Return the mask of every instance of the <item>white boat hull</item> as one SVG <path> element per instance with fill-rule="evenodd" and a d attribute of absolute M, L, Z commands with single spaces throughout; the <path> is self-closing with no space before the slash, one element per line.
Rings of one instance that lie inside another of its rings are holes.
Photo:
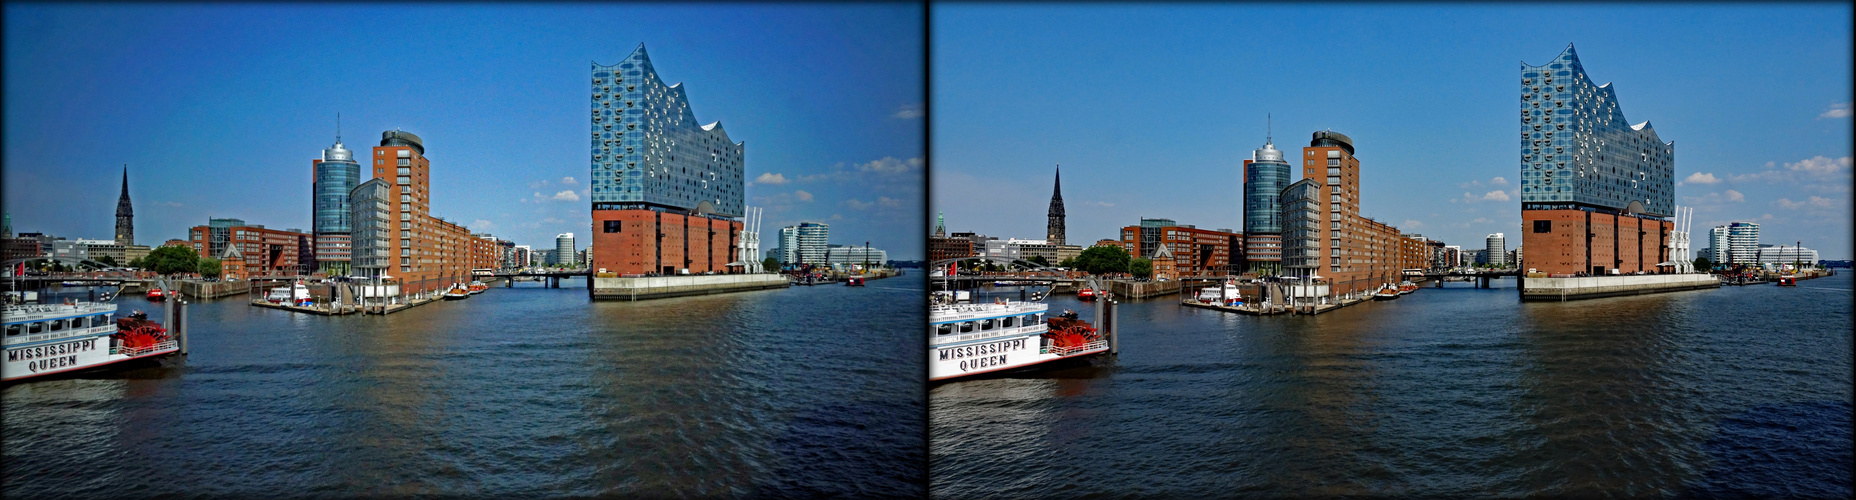
<path fill-rule="evenodd" d="M 110 336 L 118 331 L 113 316 L 117 307 L 113 305 L 84 303 L 77 305 L 32 306 L 28 309 L 9 309 L 6 321 L 9 333 L 16 326 L 23 329 L 18 335 L 9 335 L 4 344 L 4 364 L 0 366 L 0 381 L 8 382 L 55 374 L 74 372 L 132 360 L 163 356 L 178 351 L 178 345 L 173 339 L 141 350 L 128 350 L 114 344 Z M 88 324 L 96 317 L 99 324 L 56 331 L 43 327 L 38 334 L 24 329 L 25 325 L 60 319 L 68 320 L 78 317 Z"/>
<path fill-rule="evenodd" d="M 930 381 L 938 381 L 1027 367 L 1059 360 L 1083 357 L 1108 351 L 1107 341 L 1099 341 L 1065 348 L 1048 345 L 1042 335 L 1048 331 L 1045 317 L 1049 306 L 1039 303 L 1009 302 L 934 306 L 930 315 L 928 357 Z"/>

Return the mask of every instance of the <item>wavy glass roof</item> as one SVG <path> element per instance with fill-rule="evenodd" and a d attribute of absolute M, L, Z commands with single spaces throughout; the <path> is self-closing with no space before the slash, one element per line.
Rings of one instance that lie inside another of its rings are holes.
<path fill-rule="evenodd" d="M 1549 63 L 1539 65 L 1521 64 L 1521 200 L 1524 205 L 1575 205 L 1633 212 L 1662 217 L 1673 215 L 1673 142 L 1662 142 L 1649 121 L 1631 125 L 1624 117 L 1612 84 L 1595 85 L 1585 72 L 1571 44 Z"/>

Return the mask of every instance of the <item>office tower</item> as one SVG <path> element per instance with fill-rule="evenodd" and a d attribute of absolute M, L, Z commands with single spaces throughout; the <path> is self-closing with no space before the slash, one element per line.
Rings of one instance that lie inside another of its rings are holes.
<path fill-rule="evenodd" d="M 737 218 L 744 216 L 744 143 L 733 142 L 718 121 L 705 125 L 697 123 L 682 84 L 666 85 L 660 79 L 642 44 L 616 65 L 591 64 L 590 198 L 594 230 L 590 267 L 623 274 L 727 271 L 743 225 Z"/>
<path fill-rule="evenodd" d="M 116 210 L 115 233 L 115 241 L 120 245 L 134 245 L 133 220 L 133 212 L 128 187 L 126 163 L 123 168 L 121 192 Z"/>
<path fill-rule="evenodd" d="M 556 260 L 552 263 L 571 265 L 576 251 L 576 247 L 573 233 L 563 233 L 556 236 L 555 244 L 555 252 Z"/>
<path fill-rule="evenodd" d="M 1505 245 L 1505 237 L 1503 233 L 1489 234 L 1486 238 L 1486 250 L 1488 257 L 1488 264 L 1499 266 L 1506 264 L 1506 259 L 1507 251 Z"/>
<path fill-rule="evenodd" d="M 359 184 L 349 191 L 347 205 L 350 211 L 349 256 L 349 272 L 352 277 L 375 278 L 392 275 L 391 241 L 396 233 L 394 211 L 397 201 L 394 195 L 395 185 L 385 178 L 373 178 Z"/>
<path fill-rule="evenodd" d="M 828 262 L 826 251 L 829 237 L 829 224 L 804 222 L 796 226 L 797 251 L 800 262 L 807 264 L 817 264 L 822 265 Z"/>
<path fill-rule="evenodd" d="M 1065 212 L 1061 192 L 1060 165 L 1057 169 L 1053 186 L 1053 193 L 1047 214 L 1047 243 L 1053 245 L 1064 245 L 1066 229 L 1065 224 Z"/>
<path fill-rule="evenodd" d="M 1710 229 L 1709 238 L 1709 244 L 1710 246 L 1704 254 L 1712 262 L 1716 264 L 1724 264 L 1729 262 L 1729 250 L 1727 226 L 1717 226 Z"/>
<path fill-rule="evenodd" d="M 1759 232 L 1759 224 L 1751 222 L 1733 222 L 1726 226 L 1726 233 L 1728 253 L 1728 262 L 1752 264 L 1758 262 Z"/>
<path fill-rule="evenodd" d="M 793 265 L 799 263 L 798 226 L 788 226 L 782 228 L 779 233 L 779 261 L 784 265 Z"/>
<path fill-rule="evenodd" d="M 431 214 L 429 209 L 432 197 L 430 164 L 421 138 L 404 130 L 383 131 L 381 144 L 373 149 L 373 179 L 392 180 L 393 192 L 398 198 L 392 219 L 397 224 L 395 237 L 389 239 L 389 258 L 397 259 L 396 272 L 387 273 L 399 280 L 403 293 L 416 293 L 444 290 L 453 284 L 471 281 L 473 269 L 494 267 L 489 257 L 494 254 L 493 243 L 472 236 L 468 228 Z"/>
<path fill-rule="evenodd" d="M 349 204 L 351 191 L 361 182 L 360 168 L 351 151 L 346 149 L 341 142 L 338 124 L 335 144 L 323 151 L 321 158 L 312 161 L 312 231 L 315 238 L 314 253 L 315 263 L 319 271 L 331 276 L 348 275 L 350 271 L 352 246 L 351 238 L 353 213 Z"/>
<path fill-rule="evenodd" d="M 1319 276 L 1322 229 L 1320 219 L 1327 213 L 1323 186 L 1317 178 L 1304 178 L 1290 184 L 1280 192 L 1279 210 L 1282 276 L 1301 277 Z M 1247 239 L 1253 235 L 1245 234 Z"/>
<path fill-rule="evenodd" d="M 1622 113 L 1612 84 L 1596 85 L 1588 78 L 1571 44 L 1560 55 L 1545 65 L 1522 64 L 1520 69 L 1521 199 L 1524 226 L 1523 247 L 1534 249 L 1529 267 L 1545 273 L 1594 273 L 1674 270 L 1660 265 L 1668 260 L 1668 242 L 1672 224 L 1663 218 L 1673 214 L 1673 142 L 1663 143 L 1647 121 L 1632 126 Z"/>
<path fill-rule="evenodd" d="M 1245 242 L 1244 255 L 1246 263 L 1244 272 L 1255 273 L 1259 276 L 1269 276 L 1281 273 L 1283 256 L 1281 195 L 1284 188 L 1292 182 L 1290 166 L 1283 158 L 1282 152 L 1274 148 L 1273 140 L 1266 138 L 1266 144 L 1253 152 L 1253 159 L 1243 161 L 1243 233 Z"/>

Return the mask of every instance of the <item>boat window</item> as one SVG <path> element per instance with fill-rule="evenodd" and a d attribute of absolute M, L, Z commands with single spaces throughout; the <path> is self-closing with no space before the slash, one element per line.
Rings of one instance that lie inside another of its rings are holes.
<path fill-rule="evenodd" d="M 960 325 L 960 333 L 966 333 L 974 331 L 975 322 L 961 322 Z"/>
<path fill-rule="evenodd" d="M 35 334 L 42 333 L 44 330 L 45 322 L 34 322 L 28 324 L 27 334 Z"/>
<path fill-rule="evenodd" d="M 108 315 L 99 315 L 93 316 L 93 320 L 91 324 L 92 327 L 101 327 L 108 326 L 110 322 Z"/>
<path fill-rule="evenodd" d="M 15 324 L 13 325 L 8 325 L 6 328 L 6 336 L 15 336 L 20 335 L 23 331 L 22 325 Z"/>
<path fill-rule="evenodd" d="M 55 332 L 64 330 L 66 325 L 66 320 L 62 319 L 59 319 L 50 321 L 50 326 L 48 331 Z"/>
<path fill-rule="evenodd" d="M 980 330 L 991 330 L 995 328 L 995 321 L 992 319 L 986 319 L 981 322 Z"/>
<path fill-rule="evenodd" d="M 1032 323 L 1035 324 L 1043 323 L 1042 314 L 1034 314 L 1030 316 L 1030 318 Z"/>
<path fill-rule="evenodd" d="M 952 334 L 953 330 L 953 324 L 942 324 L 937 326 L 937 335 L 948 335 Z"/>
<path fill-rule="evenodd" d="M 1016 326 L 1017 316 L 1010 316 L 1002 319 L 1001 322 L 1001 326 L 1004 328 L 1011 328 Z"/>

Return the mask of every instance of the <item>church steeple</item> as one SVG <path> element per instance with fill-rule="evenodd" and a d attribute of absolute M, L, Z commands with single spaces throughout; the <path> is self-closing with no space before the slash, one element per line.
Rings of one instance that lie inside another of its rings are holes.
<path fill-rule="evenodd" d="M 117 244 L 126 246 L 134 245 L 132 205 L 128 191 L 128 183 L 126 165 L 124 163 L 123 170 L 121 192 L 118 203 L 116 214 L 115 239 Z"/>
<path fill-rule="evenodd" d="M 1047 226 L 1047 243 L 1054 245 L 1065 245 L 1065 212 L 1061 192 L 1061 184 L 1060 165 L 1058 165 L 1053 190 L 1053 195 L 1049 206 Z"/>

